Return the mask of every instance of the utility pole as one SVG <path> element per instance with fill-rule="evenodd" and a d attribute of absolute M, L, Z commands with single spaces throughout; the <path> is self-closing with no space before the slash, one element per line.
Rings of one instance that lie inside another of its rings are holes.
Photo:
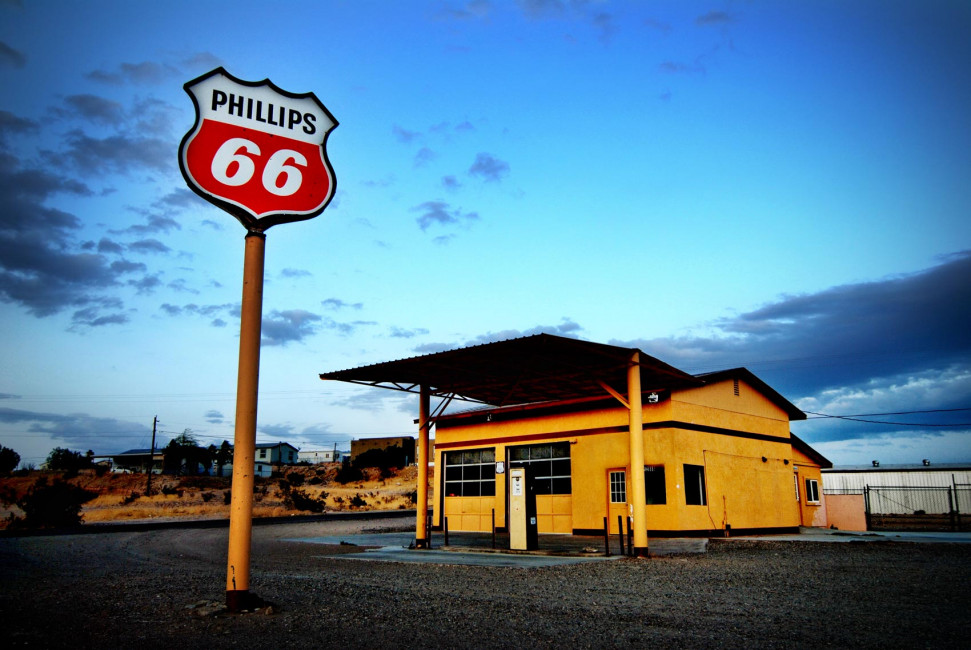
<path fill-rule="evenodd" d="M 152 439 L 148 465 L 148 474 L 146 490 L 146 496 L 151 496 L 151 490 L 152 474 L 154 462 L 154 454 L 157 423 L 157 414 L 153 419 L 153 424 Z"/>

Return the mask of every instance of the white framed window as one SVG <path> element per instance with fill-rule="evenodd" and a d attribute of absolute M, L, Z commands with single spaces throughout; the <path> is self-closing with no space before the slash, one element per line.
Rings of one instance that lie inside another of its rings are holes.
<path fill-rule="evenodd" d="M 449 452 L 445 452 L 445 496 L 495 496 L 495 448 L 489 448 L 479 449 Z"/>
<path fill-rule="evenodd" d="M 618 471 L 612 471 L 609 473 L 610 491 L 610 503 L 626 503 L 626 472 L 622 470 Z"/>
<path fill-rule="evenodd" d="M 806 491 L 806 499 L 807 503 L 819 503 L 818 482 L 814 479 L 805 479 Z"/>
<path fill-rule="evenodd" d="M 530 466 L 534 474 L 534 483 L 536 490 L 536 494 L 572 494 L 570 446 L 568 441 L 525 446 L 508 447 L 510 467 L 519 467 Z"/>

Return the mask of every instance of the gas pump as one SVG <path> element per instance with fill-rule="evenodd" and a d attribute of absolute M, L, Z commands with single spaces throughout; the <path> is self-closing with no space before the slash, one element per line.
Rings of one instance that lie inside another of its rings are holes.
<path fill-rule="evenodd" d="M 536 550 L 538 546 L 538 531 L 536 509 L 536 497 L 535 482 L 528 467 L 517 467 L 509 469 L 510 491 L 509 519 L 508 523 L 510 550 Z"/>

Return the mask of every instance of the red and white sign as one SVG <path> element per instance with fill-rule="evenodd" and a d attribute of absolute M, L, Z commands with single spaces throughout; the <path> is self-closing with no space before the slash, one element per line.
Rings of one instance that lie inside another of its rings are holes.
<path fill-rule="evenodd" d="M 196 108 L 196 123 L 183 139 L 179 151 L 180 168 L 189 186 L 202 197 L 234 215 L 248 230 L 261 232 L 275 224 L 309 219 L 320 214 L 333 197 L 335 186 L 334 174 L 325 150 L 325 140 L 338 122 L 313 93 L 295 94 L 283 91 L 267 79 L 260 82 L 245 82 L 233 77 L 222 68 L 218 68 L 184 85 Z"/>

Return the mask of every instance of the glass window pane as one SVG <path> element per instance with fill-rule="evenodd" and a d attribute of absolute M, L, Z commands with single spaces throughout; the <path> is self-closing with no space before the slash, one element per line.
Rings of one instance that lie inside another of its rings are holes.
<path fill-rule="evenodd" d="M 556 443 L 552 445 L 552 458 L 569 458 L 570 454 L 570 442 L 564 442 L 562 443 Z"/>
<path fill-rule="evenodd" d="M 489 449 L 481 450 L 481 463 L 495 463 L 495 451 L 494 447 Z"/>
<path fill-rule="evenodd" d="M 530 448 L 530 459 L 547 459 L 551 457 L 551 445 L 538 445 Z"/>
<path fill-rule="evenodd" d="M 495 480 L 492 481 L 485 481 L 481 482 L 481 496 L 495 496 Z"/>
<path fill-rule="evenodd" d="M 480 467 L 477 465 L 467 465 L 462 467 L 462 477 L 463 481 L 478 481 L 480 478 Z"/>
<path fill-rule="evenodd" d="M 445 455 L 445 461 L 446 465 L 460 465 L 462 461 L 463 456 L 461 452 L 447 452 Z"/>
<path fill-rule="evenodd" d="M 480 462 L 481 453 L 477 450 L 464 451 L 464 455 L 463 464 L 476 464 Z"/>
<path fill-rule="evenodd" d="M 462 478 L 462 466 L 453 466 L 451 467 L 446 467 L 445 475 L 446 481 L 460 481 Z"/>
<path fill-rule="evenodd" d="M 510 451 L 510 461 L 520 461 L 527 460 L 529 456 L 527 447 L 513 447 Z"/>
<path fill-rule="evenodd" d="M 445 489 L 445 495 L 451 497 L 458 496 L 462 496 L 462 486 L 461 482 L 446 482 Z"/>
<path fill-rule="evenodd" d="M 551 494 L 572 494 L 571 480 L 568 476 L 564 478 L 553 478 L 551 481 Z"/>
<path fill-rule="evenodd" d="M 551 476 L 570 476 L 571 472 L 571 465 L 569 457 L 568 458 L 551 461 Z"/>
<path fill-rule="evenodd" d="M 462 496 L 480 496 L 480 483 L 477 481 L 471 481 L 469 482 L 462 482 Z"/>

